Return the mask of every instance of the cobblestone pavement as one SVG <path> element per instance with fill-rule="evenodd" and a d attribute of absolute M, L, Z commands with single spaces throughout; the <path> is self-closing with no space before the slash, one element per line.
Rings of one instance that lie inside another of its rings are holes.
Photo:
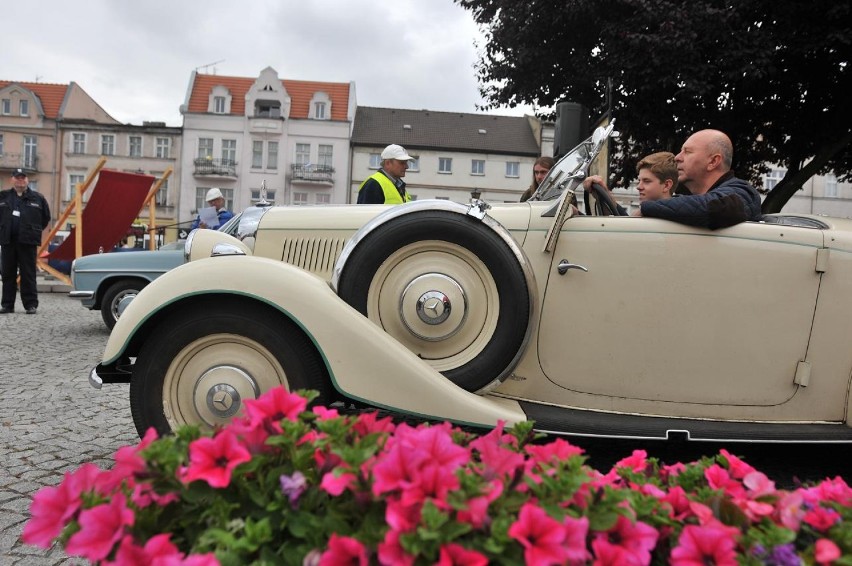
<path fill-rule="evenodd" d="M 90 369 L 99 361 L 109 334 L 98 311 L 89 311 L 63 293 L 39 293 L 39 313 L 34 316 L 24 314 L 18 300 L 15 313 L 0 316 L 0 426 L 0 565 L 41 565 L 76 564 L 80 561 L 70 559 L 58 548 L 44 550 L 22 544 L 19 537 L 28 514 L 31 497 L 40 487 L 58 484 L 64 473 L 90 461 L 105 469 L 111 465 L 114 452 L 120 447 L 138 441 L 130 414 L 127 385 L 112 385 L 99 391 L 92 388 L 87 379 Z"/>

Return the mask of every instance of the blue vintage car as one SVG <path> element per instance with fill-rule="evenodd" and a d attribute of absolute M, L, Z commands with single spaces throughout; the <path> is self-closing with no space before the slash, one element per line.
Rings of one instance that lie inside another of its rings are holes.
<path fill-rule="evenodd" d="M 70 297 L 80 299 L 83 306 L 92 310 L 100 310 L 104 322 L 111 331 L 125 307 L 146 285 L 168 271 L 184 263 L 184 241 L 178 241 L 163 246 L 155 251 L 136 251 L 132 253 L 122 253 L 114 252 L 84 256 L 75 260 L 71 266 L 71 277 L 74 290 L 69 293 Z M 231 219 L 218 230 L 229 234 L 236 229 L 241 215 L 236 215 Z"/>

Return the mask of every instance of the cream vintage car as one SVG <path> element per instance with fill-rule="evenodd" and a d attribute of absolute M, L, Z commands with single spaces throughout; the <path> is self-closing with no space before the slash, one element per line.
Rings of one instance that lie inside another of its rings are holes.
<path fill-rule="evenodd" d="M 186 244 L 190 261 L 150 283 L 128 307 L 112 331 L 102 361 L 90 374 L 92 385 L 129 381 L 132 415 L 140 435 L 151 425 L 164 433 L 186 422 L 213 427 L 236 415 L 243 402 L 277 385 L 318 390 L 320 403 L 345 402 L 347 406 L 381 408 L 414 418 L 445 419 L 473 427 L 534 420 L 538 430 L 556 434 L 707 441 L 851 443 L 852 221 L 784 214 L 715 231 L 649 218 L 619 217 L 606 191 L 595 189 L 585 195 L 587 214 L 579 214 L 569 201 L 612 129 L 601 129 L 558 163 L 531 202 L 499 204 L 420 201 L 393 207 L 376 206 L 268 207 L 243 214 L 237 237 L 206 230 L 194 232 Z"/>

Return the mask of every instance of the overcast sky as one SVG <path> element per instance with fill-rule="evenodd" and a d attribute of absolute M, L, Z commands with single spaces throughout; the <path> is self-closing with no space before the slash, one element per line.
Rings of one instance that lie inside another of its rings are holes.
<path fill-rule="evenodd" d="M 164 121 L 171 126 L 183 125 L 179 107 L 184 101 L 192 70 L 231 76 L 255 77 L 267 66 L 273 67 L 282 79 L 355 82 L 358 105 L 478 113 L 477 104 L 482 104 L 474 69 L 481 36 L 469 13 L 449 0 L 208 0 L 201 2 L 174 0 L 127 1 L 123 0 L 34 0 L 4 3 L 0 75 L 3 80 L 66 83 L 74 81 L 115 118 L 124 123 L 140 124 L 144 121 Z M 494 114 L 521 115 L 530 108 L 492 110 Z"/>

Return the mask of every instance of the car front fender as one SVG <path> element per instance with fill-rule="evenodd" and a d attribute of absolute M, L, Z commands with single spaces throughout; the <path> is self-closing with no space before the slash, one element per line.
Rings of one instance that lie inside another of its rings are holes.
<path fill-rule="evenodd" d="M 174 269 L 147 286 L 128 307 L 116 325 L 108 341 L 101 366 L 108 366 L 127 356 L 135 356 L 147 333 L 153 332 L 153 319 L 166 320 L 169 312 L 198 297 L 215 295 L 220 305 L 237 296 L 242 300 L 257 301 L 277 310 L 297 323 L 315 345 L 323 359 L 334 387 L 348 398 L 372 405 L 419 416 L 453 420 L 460 423 L 492 427 L 502 420 L 510 424 L 527 419 L 517 402 L 489 396 L 479 396 L 459 388 L 338 297 L 324 280 L 306 271 L 282 262 L 250 256 L 224 256 L 198 260 Z"/>

